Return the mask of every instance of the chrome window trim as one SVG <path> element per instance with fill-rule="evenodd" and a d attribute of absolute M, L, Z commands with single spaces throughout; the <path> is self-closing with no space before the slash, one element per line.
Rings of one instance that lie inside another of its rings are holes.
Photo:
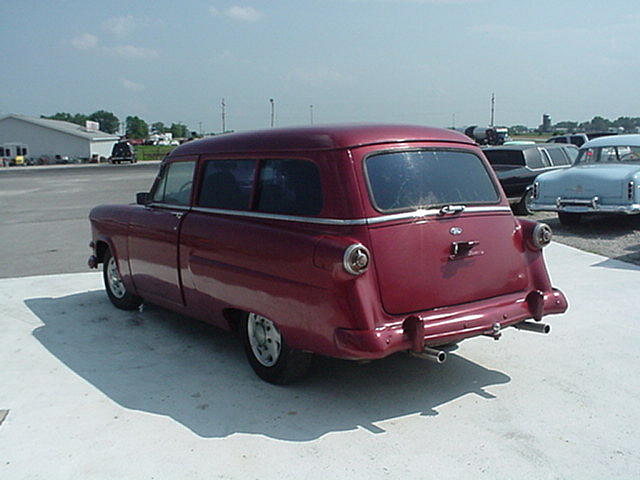
<path fill-rule="evenodd" d="M 156 202 L 152 202 L 144 206 L 147 207 L 165 208 L 169 209 L 185 210 L 191 210 L 191 207 L 188 205 L 184 205 L 168 204 Z"/>
<path fill-rule="evenodd" d="M 435 209 L 417 210 L 408 212 L 356 219 L 342 219 L 311 217 L 297 216 L 265 213 L 259 212 L 220 209 L 201 207 L 192 207 L 190 211 L 205 213 L 211 213 L 249 218 L 289 221 L 295 222 L 326 225 L 339 225 L 354 226 L 370 225 L 382 223 L 389 221 L 409 219 L 417 219 L 432 216 L 440 216 L 440 209 Z M 475 207 L 466 207 L 464 213 L 502 212 L 511 212 L 510 208 L 505 206 L 479 206 Z"/>

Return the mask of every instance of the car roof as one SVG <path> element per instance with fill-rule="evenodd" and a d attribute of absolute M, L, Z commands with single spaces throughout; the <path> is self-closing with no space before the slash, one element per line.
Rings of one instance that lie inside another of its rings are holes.
<path fill-rule="evenodd" d="M 582 145 L 581 149 L 610 146 L 640 146 L 640 134 L 626 134 L 624 135 L 616 135 L 599 137 L 589 141 Z"/>
<path fill-rule="evenodd" d="M 510 151 L 508 150 L 521 151 L 528 150 L 534 148 L 543 148 L 547 149 L 571 147 L 571 145 L 565 144 L 556 144 L 538 143 L 536 144 L 523 144 L 505 145 L 488 147 L 483 149 L 483 151 Z"/>
<path fill-rule="evenodd" d="M 236 153 L 282 151 L 328 150 L 386 143 L 399 143 L 429 141 L 475 145 L 474 141 L 462 133 L 452 130 L 420 126 L 367 124 L 336 125 L 282 128 L 218 135 L 186 143 L 173 150 L 170 156 L 193 155 L 212 153 Z"/>

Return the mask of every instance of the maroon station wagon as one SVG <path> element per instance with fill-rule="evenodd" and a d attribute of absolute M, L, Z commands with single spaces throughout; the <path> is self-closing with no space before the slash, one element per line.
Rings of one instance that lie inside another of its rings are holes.
<path fill-rule="evenodd" d="M 249 362 L 259 376 L 272 383 L 286 383 L 304 374 L 313 353 L 348 359 L 378 359 L 403 350 L 442 363 L 446 357 L 445 348 L 464 339 L 482 335 L 498 338 L 506 326 L 546 333 L 550 327 L 540 322 L 544 315 L 565 312 L 568 303 L 562 293 L 551 286 L 541 249 L 551 242 L 551 231 L 546 225 L 514 217 L 502 189 L 478 146 L 462 133 L 434 128 L 372 125 L 277 129 L 217 136 L 183 144 L 167 156 L 149 193 L 138 193 L 137 204 L 99 206 L 90 211 L 93 239 L 90 267 L 103 263 L 106 292 L 116 308 L 134 309 L 146 301 L 216 325 L 241 332 Z"/>

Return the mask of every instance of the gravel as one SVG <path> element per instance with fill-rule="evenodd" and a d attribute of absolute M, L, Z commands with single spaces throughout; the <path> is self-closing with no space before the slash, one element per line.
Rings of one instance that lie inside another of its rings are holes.
<path fill-rule="evenodd" d="M 526 218 L 546 223 L 552 228 L 555 241 L 583 250 L 618 260 L 640 265 L 640 215 L 601 216 L 597 215 L 585 216 L 579 224 L 572 226 L 564 226 L 560 224 L 556 213 L 548 212 L 539 212 Z"/>

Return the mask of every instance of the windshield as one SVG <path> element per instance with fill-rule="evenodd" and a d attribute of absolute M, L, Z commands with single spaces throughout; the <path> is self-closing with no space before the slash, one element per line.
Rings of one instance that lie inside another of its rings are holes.
<path fill-rule="evenodd" d="M 615 163 L 640 163 L 640 146 L 607 146 L 603 147 L 581 149 L 575 164 L 592 164 Z"/>
<path fill-rule="evenodd" d="M 473 153 L 457 151 L 445 151 L 426 150 L 422 151 L 389 152 L 373 155 L 364 160 L 372 200 L 376 209 L 383 212 L 408 210 L 454 204 L 495 203 L 499 201 L 499 193 L 490 175 L 481 159 Z"/>

